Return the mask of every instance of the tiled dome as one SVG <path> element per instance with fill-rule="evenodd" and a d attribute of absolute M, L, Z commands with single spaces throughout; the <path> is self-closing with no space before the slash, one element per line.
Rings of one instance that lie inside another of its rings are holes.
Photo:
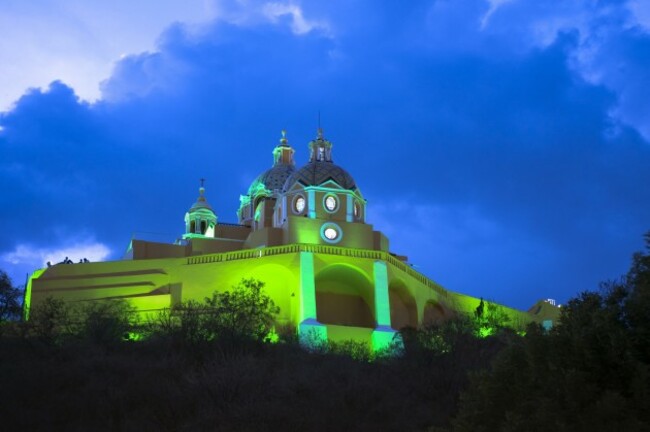
<path fill-rule="evenodd" d="M 292 165 L 278 164 L 258 176 L 248 189 L 248 194 L 250 195 L 254 194 L 259 185 L 263 185 L 268 191 L 280 191 L 282 188 L 285 182 L 295 170 L 295 167 Z"/>
<path fill-rule="evenodd" d="M 292 187 L 295 182 L 299 182 L 304 186 L 319 186 L 331 179 L 344 189 L 354 190 L 357 188 L 354 180 L 350 174 L 342 168 L 332 162 L 326 161 L 313 161 L 302 167 L 289 176 L 284 184 L 283 191 L 287 191 Z"/>

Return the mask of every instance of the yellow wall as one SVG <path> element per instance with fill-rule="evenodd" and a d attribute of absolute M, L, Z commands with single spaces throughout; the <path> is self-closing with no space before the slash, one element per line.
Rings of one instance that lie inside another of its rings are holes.
<path fill-rule="evenodd" d="M 426 307 L 436 306 L 446 318 L 458 312 L 473 313 L 479 303 L 479 299 L 447 291 L 385 252 L 312 245 L 288 245 L 279 247 L 182 258 L 131 260 L 52 266 L 32 281 L 32 308 L 49 295 L 71 302 L 112 298 L 126 298 L 142 311 L 152 311 L 191 299 L 202 300 L 213 293 L 229 290 L 244 278 L 253 278 L 266 282 L 266 292 L 280 308 L 279 323 L 298 325 L 300 306 L 300 269 L 299 250 L 314 251 L 314 276 L 317 296 L 321 292 L 321 307 L 334 308 L 327 296 L 347 295 L 365 303 L 374 316 L 373 265 L 378 259 L 388 263 L 388 283 L 395 324 L 413 322 L 422 323 Z M 502 307 L 515 323 L 542 319 L 512 308 Z"/>

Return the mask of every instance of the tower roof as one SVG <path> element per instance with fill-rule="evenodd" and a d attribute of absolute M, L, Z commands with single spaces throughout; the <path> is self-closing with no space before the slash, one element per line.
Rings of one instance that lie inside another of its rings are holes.
<path fill-rule="evenodd" d="M 324 138 L 322 129 L 319 127 L 317 138 L 309 142 L 310 154 L 310 161 L 305 165 L 290 175 L 284 183 L 283 190 L 287 192 L 297 181 L 304 186 L 319 186 L 330 180 L 334 181 L 343 188 L 351 190 L 357 189 L 355 181 L 347 171 L 334 163 L 332 159 L 332 143 Z"/>
<path fill-rule="evenodd" d="M 191 207 L 188 212 L 191 213 L 197 211 L 201 209 L 205 209 L 210 211 L 214 213 L 212 208 L 207 201 L 204 195 L 205 191 L 204 184 L 205 179 L 200 179 L 201 185 L 199 189 L 199 196 L 196 201 Z"/>

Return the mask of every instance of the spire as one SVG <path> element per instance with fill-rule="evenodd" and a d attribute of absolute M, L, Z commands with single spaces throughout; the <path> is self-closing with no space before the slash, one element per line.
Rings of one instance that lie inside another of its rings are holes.
<path fill-rule="evenodd" d="M 206 200 L 204 196 L 205 190 L 204 185 L 205 179 L 201 177 L 200 181 L 199 196 L 197 200 L 197 202 L 206 202 Z"/>
<path fill-rule="evenodd" d="M 324 138 L 323 130 L 320 126 L 317 130 L 317 138 L 309 143 L 310 153 L 310 162 L 333 162 L 331 153 L 332 149 L 332 143 Z M 320 122 L 320 114 L 319 116 L 319 124 Z"/>
<path fill-rule="evenodd" d="M 282 137 L 281 137 L 280 141 L 280 145 L 286 147 L 288 146 L 288 141 L 286 137 L 286 131 L 284 128 L 281 132 Z"/>
<path fill-rule="evenodd" d="M 281 132 L 281 137 L 278 144 L 273 151 L 274 159 L 274 166 L 279 165 L 288 165 L 292 166 L 296 164 L 295 163 L 293 158 L 294 150 L 288 143 L 288 139 L 286 137 L 286 130 L 283 129 Z"/>

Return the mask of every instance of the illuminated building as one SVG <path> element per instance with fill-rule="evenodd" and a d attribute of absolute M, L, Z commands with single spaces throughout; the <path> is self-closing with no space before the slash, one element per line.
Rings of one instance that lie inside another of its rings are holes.
<path fill-rule="evenodd" d="M 244 278 L 256 278 L 266 283 L 265 290 L 280 308 L 279 324 L 294 325 L 302 335 L 333 340 L 352 339 L 369 341 L 375 349 L 384 346 L 392 340 L 396 329 L 440 321 L 459 313 L 473 313 L 480 303 L 479 299 L 448 291 L 411 267 L 404 257 L 390 252 L 388 238 L 366 222 L 367 203 L 353 177 L 332 160 L 332 145 L 319 130 L 317 138 L 309 143 L 310 161 L 299 169 L 294 165 L 294 151 L 283 133 L 280 142 L 273 151 L 273 166 L 255 179 L 246 194 L 241 196 L 237 224 L 220 223 L 207 200 L 202 182 L 198 198 L 185 215 L 185 232 L 177 242 L 170 244 L 132 239 L 125 260 L 52 266 L 35 272 L 28 285 L 27 310 L 49 296 L 73 302 L 103 299 L 127 299 L 143 314 L 170 307 L 191 299 L 202 300 L 213 292 L 227 290 Z M 548 308 L 539 308 L 531 313 L 503 307 L 511 323 L 548 322 Z"/>

